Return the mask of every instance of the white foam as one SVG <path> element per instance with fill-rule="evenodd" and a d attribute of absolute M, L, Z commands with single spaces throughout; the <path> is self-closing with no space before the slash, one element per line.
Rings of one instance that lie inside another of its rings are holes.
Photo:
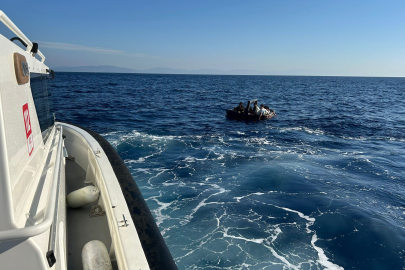
<path fill-rule="evenodd" d="M 280 132 L 297 131 L 302 131 L 306 132 L 310 134 L 320 135 L 324 135 L 325 134 L 324 131 L 323 131 L 319 129 L 311 129 L 307 127 L 291 127 L 289 128 L 280 128 Z"/>
<path fill-rule="evenodd" d="M 320 258 L 316 261 L 319 262 L 322 266 L 327 267 L 323 270 L 344 270 L 344 268 L 329 261 L 322 248 L 316 246 L 315 243 L 317 240 L 317 236 L 315 233 L 312 237 L 311 244 L 316 251 L 318 252 L 318 257 Z"/>
<path fill-rule="evenodd" d="M 125 160 L 125 163 L 131 164 L 132 163 L 142 163 L 146 161 L 146 159 L 147 159 L 154 156 L 155 155 L 162 153 L 162 151 L 158 151 L 160 152 L 154 153 L 153 154 L 138 158 L 137 160 Z"/>
<path fill-rule="evenodd" d="M 187 157 L 182 161 L 189 162 L 195 162 L 196 159 L 193 157 L 187 156 L 189 157 Z"/>
<path fill-rule="evenodd" d="M 157 198 L 157 196 L 155 197 L 150 198 L 153 199 L 159 206 L 158 208 L 153 210 L 153 212 L 155 215 L 156 219 L 156 223 L 158 226 L 166 219 L 170 218 L 170 216 L 162 214 L 162 211 L 166 209 L 172 205 L 173 203 L 174 202 L 166 203 L 160 202 Z"/>
<path fill-rule="evenodd" d="M 400 139 L 392 137 L 390 137 L 389 140 L 392 141 L 396 141 L 405 142 L 405 139 Z"/>
<path fill-rule="evenodd" d="M 259 195 L 263 195 L 266 193 L 257 192 L 256 193 L 252 193 L 244 196 L 238 197 L 236 197 L 232 198 L 237 200 L 237 202 L 240 202 L 240 200 L 248 197 L 254 195 L 261 196 Z M 268 192 L 270 193 L 273 191 Z"/>
<path fill-rule="evenodd" d="M 300 269 L 299 266 L 296 266 L 290 263 L 285 257 L 280 255 L 275 251 L 273 247 L 266 245 L 264 245 L 266 248 L 270 250 L 270 251 L 273 255 L 274 256 L 283 262 L 284 262 L 285 265 L 291 269 L 298 270 Z"/>
<path fill-rule="evenodd" d="M 194 157 L 188 156 L 182 161 L 184 161 L 190 163 L 192 163 L 196 161 L 204 161 L 208 159 L 206 158 L 199 159 Z"/>
<path fill-rule="evenodd" d="M 150 169 L 144 168 L 138 168 L 134 169 L 135 171 L 142 172 L 147 174 L 151 174 L 152 173 L 148 170 Z"/>
<path fill-rule="evenodd" d="M 262 244 L 265 239 L 263 238 L 254 239 L 250 239 L 243 237 L 239 236 L 229 235 L 228 232 L 229 228 L 224 228 L 224 231 L 223 236 L 229 238 L 241 240 L 248 242 L 254 242 L 252 243 Z"/>
<path fill-rule="evenodd" d="M 129 164 L 134 163 L 141 163 L 145 162 L 145 158 L 141 157 L 136 160 L 125 160 L 125 163 Z"/>
<path fill-rule="evenodd" d="M 274 229 L 275 234 L 271 236 L 272 240 L 271 239 L 272 244 L 277 238 L 280 233 L 282 233 L 281 229 L 277 226 L 276 227 L 275 231 Z"/>
<path fill-rule="evenodd" d="M 240 266 L 241 267 L 237 269 L 239 270 L 248 269 L 252 269 L 251 268 L 252 265 L 244 263 L 243 262 Z"/>
<path fill-rule="evenodd" d="M 176 185 L 181 186 L 185 186 L 185 183 L 181 182 L 170 182 L 172 183 L 168 182 L 165 182 L 161 184 L 164 186 L 174 186 Z"/>
<path fill-rule="evenodd" d="M 366 138 L 361 136 L 359 137 L 358 137 L 342 136 L 342 139 L 353 140 L 364 141 L 368 140 Z"/>
<path fill-rule="evenodd" d="M 313 224 L 314 221 L 315 223 L 315 218 L 310 218 L 312 217 L 307 216 L 302 213 L 298 211 L 283 207 L 275 206 L 276 207 L 287 211 L 296 213 L 302 218 L 307 220 Z"/>
<path fill-rule="evenodd" d="M 194 209 L 192 209 L 190 214 L 186 216 L 186 221 L 182 222 L 183 225 L 193 218 L 193 215 L 202 207 L 213 204 L 218 204 L 220 205 L 225 203 L 223 202 L 210 202 L 206 203 L 206 201 L 212 197 L 228 191 L 228 190 L 225 189 L 216 184 L 200 183 L 197 184 L 202 185 L 209 185 L 213 187 L 215 189 L 219 189 L 219 192 L 212 194 L 206 198 L 201 201 Z M 209 189 L 207 191 L 211 190 L 213 189 Z"/>
<path fill-rule="evenodd" d="M 325 270 L 343 270 L 344 268 L 330 262 L 328 258 L 325 254 L 322 248 L 319 247 L 315 245 L 316 240 L 317 242 L 317 237 L 316 233 L 314 233 L 311 240 L 311 244 L 313 247 L 318 253 L 318 258 L 320 258 L 316 261 L 318 262 L 325 267 L 326 267 Z M 306 229 L 307 233 L 311 233 L 313 231 L 308 228 L 313 225 L 315 221 L 315 219 L 305 215 L 302 213 L 298 211 L 283 207 L 275 206 L 275 207 L 291 212 L 296 213 L 302 218 L 308 221 L 306 224 Z"/>
<path fill-rule="evenodd" d="M 247 145 L 251 145 L 249 144 L 253 143 L 261 145 L 273 145 L 276 143 L 271 141 L 270 141 L 265 138 L 262 138 L 255 137 L 251 138 L 245 140 L 247 140 Z"/>
<path fill-rule="evenodd" d="M 133 130 L 133 131 L 129 133 L 117 132 L 112 132 L 103 134 L 112 145 L 116 148 L 120 143 L 125 142 L 131 144 L 131 140 L 135 139 L 136 140 L 141 140 L 143 144 L 144 143 L 152 143 L 151 145 L 156 147 L 158 148 L 156 143 L 154 142 L 164 142 L 164 146 L 167 141 L 171 141 L 176 139 L 181 141 L 182 137 L 183 136 L 165 136 L 151 135 L 146 133 L 142 133 L 135 130 Z M 111 137 L 113 138 L 108 138 Z"/>
<path fill-rule="evenodd" d="M 180 261 L 182 259 L 185 257 L 186 257 L 196 251 L 198 249 L 194 249 L 184 255 L 179 257 L 176 257 L 176 260 Z"/>
<path fill-rule="evenodd" d="M 153 170 L 159 172 L 155 175 L 149 178 L 147 182 L 148 182 L 149 185 L 153 186 L 153 184 L 151 182 L 152 179 L 159 177 L 159 176 L 167 171 L 170 171 L 170 169 L 160 168 L 156 168 Z"/>

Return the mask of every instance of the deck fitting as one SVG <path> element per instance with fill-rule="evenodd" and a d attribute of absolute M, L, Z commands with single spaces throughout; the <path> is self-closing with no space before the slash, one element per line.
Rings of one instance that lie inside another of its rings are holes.
<path fill-rule="evenodd" d="M 101 206 L 99 205 L 93 205 L 91 209 L 91 213 L 89 215 L 90 218 L 101 216 L 104 216 L 106 214 L 105 211 L 103 211 Z"/>

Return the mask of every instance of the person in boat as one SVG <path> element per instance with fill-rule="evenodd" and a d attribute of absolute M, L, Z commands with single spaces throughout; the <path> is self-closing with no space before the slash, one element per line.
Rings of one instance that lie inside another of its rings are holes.
<path fill-rule="evenodd" d="M 274 110 L 270 109 L 268 106 L 264 106 L 264 107 L 269 113 L 269 115 L 273 113 L 275 114 L 273 115 L 276 115 Z"/>
<path fill-rule="evenodd" d="M 259 114 L 260 114 L 259 118 L 263 115 L 268 115 L 271 113 L 263 106 L 265 105 L 261 104 Z"/>
<path fill-rule="evenodd" d="M 244 107 L 242 102 L 240 102 L 238 106 L 234 108 L 234 111 L 242 113 L 245 111 L 245 107 Z"/>
<path fill-rule="evenodd" d="M 260 109 L 257 104 L 257 101 L 254 102 L 253 112 L 255 115 L 259 115 L 260 113 Z"/>

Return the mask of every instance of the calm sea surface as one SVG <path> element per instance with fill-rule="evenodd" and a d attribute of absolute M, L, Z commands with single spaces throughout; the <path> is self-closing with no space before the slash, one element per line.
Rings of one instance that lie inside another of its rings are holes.
<path fill-rule="evenodd" d="M 52 85 L 53 101 L 57 119 L 68 121 L 90 128 L 103 135 L 117 150 L 131 171 L 154 216 L 179 269 L 405 269 L 405 78 L 293 77 L 271 76 L 224 76 L 58 73 Z M 254 98 L 276 110 L 277 117 L 267 121 L 248 122 L 225 119 L 225 109 Z"/>

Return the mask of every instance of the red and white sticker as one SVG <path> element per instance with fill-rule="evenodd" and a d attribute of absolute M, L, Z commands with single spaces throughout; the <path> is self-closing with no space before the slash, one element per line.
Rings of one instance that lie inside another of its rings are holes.
<path fill-rule="evenodd" d="M 30 117 L 28 105 L 28 103 L 27 103 L 23 105 L 23 115 L 24 119 L 25 127 L 27 142 L 29 156 L 31 156 L 32 153 L 34 148 L 34 144 L 32 131 Z"/>

